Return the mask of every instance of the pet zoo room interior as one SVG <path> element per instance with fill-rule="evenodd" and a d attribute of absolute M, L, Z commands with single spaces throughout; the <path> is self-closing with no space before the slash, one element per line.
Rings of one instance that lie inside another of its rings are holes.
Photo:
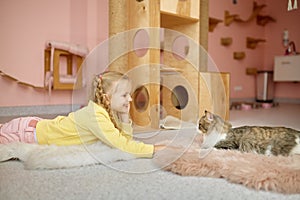
<path fill-rule="evenodd" d="M 300 199 L 300 33 L 298 0 L 41 0 L 0 0 L 0 93 L 0 195 L 1 199 L 227 199 Z"/>

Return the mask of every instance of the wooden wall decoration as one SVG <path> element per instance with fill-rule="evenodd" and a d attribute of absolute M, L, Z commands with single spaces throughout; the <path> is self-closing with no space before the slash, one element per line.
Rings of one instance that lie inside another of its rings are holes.
<path fill-rule="evenodd" d="M 267 41 L 265 39 L 261 39 L 257 38 L 247 37 L 246 40 L 246 47 L 250 49 L 255 49 L 257 47 L 258 43 L 265 42 Z"/>
<path fill-rule="evenodd" d="M 220 39 L 221 45 L 226 46 L 230 46 L 232 43 L 233 42 L 231 37 L 225 37 L 227 38 L 222 38 Z"/>
<path fill-rule="evenodd" d="M 239 15 L 235 14 L 230 14 L 229 11 L 226 10 L 224 13 L 224 22 L 225 26 L 228 26 L 237 19 L 239 18 Z"/>
<path fill-rule="evenodd" d="M 239 52 L 234 52 L 233 54 L 233 58 L 236 60 L 240 60 L 244 59 L 246 55 L 245 52 L 241 52 L 243 51 Z"/>
<path fill-rule="evenodd" d="M 224 22 L 225 26 L 229 26 L 230 24 L 234 22 L 241 23 L 246 23 L 251 21 L 256 18 L 256 22 L 258 25 L 265 26 L 267 23 L 272 22 L 276 22 L 276 20 L 270 16 L 262 15 L 260 14 L 261 10 L 267 6 L 264 4 L 259 5 L 254 1 L 251 15 L 246 19 L 241 19 L 239 15 L 237 14 L 231 14 L 229 11 L 225 10 L 224 13 Z M 257 38 L 247 37 L 246 40 L 246 47 L 250 49 L 255 49 L 259 43 L 264 42 L 266 42 L 266 40 Z M 232 57 L 236 60 L 240 60 L 244 59 L 246 55 L 245 52 L 234 52 Z M 221 45 L 225 46 L 229 46 L 232 42 L 232 38 L 221 38 Z"/>
<path fill-rule="evenodd" d="M 223 22 L 223 20 L 218 19 L 210 17 L 209 18 L 209 32 L 213 32 L 215 28 L 218 24 L 219 23 Z"/>
<path fill-rule="evenodd" d="M 266 15 L 257 15 L 256 19 L 256 23 L 259 25 L 264 26 L 268 23 L 271 22 L 276 22 L 276 21 L 273 17 Z"/>
<path fill-rule="evenodd" d="M 257 21 L 257 24 L 264 26 L 267 23 L 271 21 L 275 22 L 275 19 L 269 16 L 263 16 L 259 14 L 263 8 L 267 7 L 266 6 L 265 4 L 259 5 L 254 1 L 253 3 L 253 7 L 251 15 L 246 19 L 241 19 L 239 15 L 237 14 L 230 14 L 229 11 L 225 11 L 224 16 L 224 21 L 226 26 L 228 26 L 233 22 L 246 23 L 251 21 L 254 19 L 258 20 Z"/>

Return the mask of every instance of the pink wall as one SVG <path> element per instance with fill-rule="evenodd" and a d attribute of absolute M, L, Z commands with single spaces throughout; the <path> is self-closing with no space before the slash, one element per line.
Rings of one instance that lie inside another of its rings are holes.
<path fill-rule="evenodd" d="M 245 23 L 233 23 L 229 26 L 227 26 L 223 23 L 218 24 L 214 31 L 209 33 L 209 47 L 208 51 L 220 71 L 230 72 L 231 76 L 231 98 L 255 98 L 255 77 L 247 75 L 245 72 L 247 67 L 255 67 L 259 69 L 273 69 L 273 57 L 279 55 L 283 55 L 284 49 L 282 45 L 282 32 L 286 27 L 289 31 L 290 35 L 290 39 L 296 43 L 296 47 L 300 47 L 300 26 L 297 25 L 300 18 L 300 9 L 288 12 L 287 11 L 287 0 L 255 0 L 259 5 L 264 4 L 268 5 L 262 10 L 261 14 L 273 16 L 278 21 L 275 23 L 268 23 L 265 27 L 257 25 L 255 20 Z M 239 0 L 234 5 L 232 0 L 210 0 L 209 11 L 209 16 L 223 20 L 224 20 L 224 11 L 227 10 L 232 14 L 238 14 L 241 19 L 247 19 L 251 14 L 253 5 L 253 1 L 243 1 Z M 300 98 L 300 83 L 276 83 L 275 87 L 275 98 Z M 246 48 L 246 37 L 267 39 L 265 43 L 260 43 L 255 50 Z M 220 37 L 232 37 L 233 43 L 229 47 L 225 47 L 220 44 Z M 244 60 L 234 60 L 232 55 L 234 51 L 243 51 L 247 54 Z M 236 90 L 236 87 L 243 89 L 241 90 Z"/>
<path fill-rule="evenodd" d="M 34 0 L 18 1 L 20 0 L 0 0 L 0 24 L 1 28 L 0 37 L 0 70 L 24 82 L 39 86 L 43 86 L 44 76 L 44 54 L 45 42 L 48 40 L 55 40 L 82 44 L 87 46 L 91 50 L 100 42 L 107 39 L 108 31 L 108 0 L 101 0 L 101 2 L 97 0 L 50 0 L 46 1 Z M 21 86 L 10 80 L 0 77 L 0 93 L 2 94 L 0 100 L 0 106 L 31 105 L 71 104 L 72 91 L 54 91 L 50 97 L 47 91 L 39 89 L 38 90 L 28 87 Z"/>
<path fill-rule="evenodd" d="M 275 23 L 271 23 L 270 25 L 265 27 L 265 33 L 267 40 L 272 42 L 266 43 L 265 50 L 265 54 L 264 65 L 266 69 L 272 69 L 274 62 L 273 57 L 278 55 L 282 55 L 284 53 L 285 49 L 282 44 L 282 40 L 283 30 L 287 29 L 289 32 L 289 37 L 290 41 L 294 41 L 296 45 L 297 51 L 300 52 L 300 28 L 299 24 L 300 16 L 300 1 L 298 0 L 298 9 L 290 11 L 287 11 L 288 0 L 266 0 L 268 13 L 278 21 Z M 275 88 L 276 86 L 275 95 L 278 98 L 300 98 L 300 83 L 286 83 L 282 82 L 280 83 L 276 83 Z"/>
<path fill-rule="evenodd" d="M 56 40 L 83 44 L 88 46 L 90 50 L 108 37 L 108 0 L 47 0 L 43 1 L 37 0 L 0 0 L 0 70 L 23 81 L 39 86 L 43 86 L 45 40 Z M 209 36 L 209 53 L 220 71 L 231 72 L 231 98 L 255 98 L 255 77 L 244 74 L 247 67 L 256 67 L 260 69 L 272 69 L 274 56 L 283 54 L 284 50 L 281 44 L 282 32 L 286 27 L 289 31 L 290 39 L 296 42 L 296 47 L 300 48 L 300 27 L 297 22 L 300 18 L 300 9 L 289 12 L 286 11 L 287 5 L 287 0 L 257 0 L 258 4 L 268 4 L 261 14 L 268 14 L 274 17 L 278 22 L 268 24 L 264 27 L 256 25 L 255 20 L 244 24 L 234 23 L 227 27 L 221 22 Z M 37 90 L 19 85 L 0 76 L 0 106 L 31 105 L 70 104 L 72 93 L 68 91 L 54 91 L 50 98 L 46 90 Z M 253 1 L 238 0 L 236 5 L 232 4 L 232 0 L 210 0 L 209 16 L 223 20 L 225 10 L 229 10 L 233 14 L 239 14 L 242 19 L 248 18 L 251 13 Z M 275 95 L 280 98 L 300 99 L 299 83 L 277 83 Z M 246 48 L 246 36 L 266 39 L 267 43 L 260 43 L 255 50 Z M 233 45 L 226 47 L 220 45 L 220 37 L 233 37 Z M 245 51 L 247 57 L 242 60 L 233 60 L 233 51 Z M 236 86 L 243 89 L 235 91 Z"/>

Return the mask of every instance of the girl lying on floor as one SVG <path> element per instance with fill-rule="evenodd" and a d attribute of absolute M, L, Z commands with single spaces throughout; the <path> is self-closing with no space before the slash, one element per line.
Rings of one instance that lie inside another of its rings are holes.
<path fill-rule="evenodd" d="M 100 141 L 110 147 L 113 147 L 136 157 L 142 157 L 149 158 L 156 152 L 166 146 L 162 145 L 157 145 L 147 144 L 133 140 L 132 135 L 133 130 L 131 126 L 131 121 L 129 117 L 130 101 L 132 100 L 130 95 L 131 89 L 131 83 L 127 76 L 117 72 L 105 72 L 99 75 L 95 76 L 93 83 L 93 92 L 92 97 L 87 106 L 69 114 L 68 116 L 59 116 L 54 119 L 43 119 L 36 117 L 25 117 L 14 119 L 0 126 L 0 144 L 6 144 L 16 142 L 20 145 L 25 143 L 29 144 L 50 145 L 64 146 L 84 144 L 92 144 Z M 2 162 L 5 158 L 0 158 Z"/>

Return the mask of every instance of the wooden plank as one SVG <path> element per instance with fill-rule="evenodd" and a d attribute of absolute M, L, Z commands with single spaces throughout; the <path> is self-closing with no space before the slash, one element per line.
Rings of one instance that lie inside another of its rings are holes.
<path fill-rule="evenodd" d="M 152 29 L 152 30 L 149 35 L 150 35 L 150 46 L 156 48 L 151 48 L 149 51 L 149 63 L 151 63 L 151 65 L 149 65 L 150 69 L 150 78 L 149 76 L 150 82 L 149 92 L 150 94 L 150 109 L 151 127 L 154 128 L 159 128 L 160 116 L 160 65 L 159 67 L 160 61 L 160 6 L 160 0 L 149 0 L 149 7 L 150 11 L 149 16 L 149 23 L 150 27 L 157 27 L 157 29 Z"/>
<path fill-rule="evenodd" d="M 227 120 L 229 119 L 229 91 L 230 77 L 229 73 L 222 73 L 206 72 L 202 72 L 201 74 L 200 72 L 199 91 L 200 94 L 199 99 L 199 116 L 201 117 L 204 113 L 205 109 L 216 114 Z"/>
<path fill-rule="evenodd" d="M 165 28 L 169 28 L 180 25 L 185 25 L 187 24 L 199 22 L 199 20 L 198 18 L 188 17 L 190 16 L 179 15 L 177 14 L 164 11 L 162 11 L 160 12 L 161 18 L 160 24 L 161 22 L 161 27 Z"/>
<path fill-rule="evenodd" d="M 208 15 L 209 9 L 209 1 L 207 0 L 200 0 L 200 8 L 199 6 L 200 12 L 200 17 L 199 36 L 199 45 L 204 49 L 200 51 L 200 60 L 199 71 L 204 72 L 208 71 L 207 70 L 207 63 L 208 59 L 207 55 L 208 47 L 208 39 L 209 21 L 209 13 Z"/>
<path fill-rule="evenodd" d="M 128 0 L 109 0 L 109 38 L 110 36 L 109 45 L 109 66 L 110 70 L 114 71 L 118 71 L 122 73 L 125 73 L 128 69 L 127 70 L 128 60 L 128 56 L 126 55 L 120 55 L 119 51 L 120 52 L 126 51 L 128 47 L 128 41 L 126 37 L 118 37 L 118 40 L 116 40 L 112 39 L 112 37 L 119 33 L 121 33 L 127 30 L 128 30 L 128 8 L 127 3 L 128 5 Z M 123 35 L 126 36 L 126 34 Z"/>
<path fill-rule="evenodd" d="M 191 0 L 180 0 L 179 2 L 178 0 L 177 6 L 176 13 L 180 15 L 184 15 L 189 16 L 191 15 Z"/>
<path fill-rule="evenodd" d="M 199 0 L 160 0 L 160 10 L 163 11 L 180 15 L 183 15 L 195 18 L 199 18 Z"/>
<path fill-rule="evenodd" d="M 149 0 L 145 1 L 128 1 L 128 25 L 127 29 L 133 32 L 129 34 L 128 41 L 129 49 L 134 49 L 133 46 L 136 34 L 142 29 L 146 30 L 149 37 L 144 39 L 149 39 L 149 46 L 155 48 L 149 48 L 146 54 L 140 57 L 133 51 L 128 53 L 128 69 L 132 71 L 132 78 L 134 81 L 134 89 L 144 85 L 148 92 L 150 97 L 148 106 L 146 110 L 140 111 L 132 105 L 131 114 L 133 120 L 137 125 L 146 127 L 159 128 L 159 110 L 160 76 L 159 66 L 160 60 L 160 21 L 159 0 Z M 144 27 L 150 27 L 149 29 L 145 29 Z M 158 29 L 153 29 L 154 27 L 158 27 Z M 139 73 L 135 73 L 134 71 L 139 71 Z"/>
<path fill-rule="evenodd" d="M 190 72 L 184 74 L 185 70 L 183 70 L 183 73 L 175 73 L 177 72 L 172 73 L 162 74 L 162 105 L 167 114 L 178 118 L 184 121 L 196 122 L 198 114 L 198 88 L 194 86 L 199 86 L 197 80 L 195 85 L 191 84 L 198 76 L 187 76 L 187 74 L 193 74 Z"/>

